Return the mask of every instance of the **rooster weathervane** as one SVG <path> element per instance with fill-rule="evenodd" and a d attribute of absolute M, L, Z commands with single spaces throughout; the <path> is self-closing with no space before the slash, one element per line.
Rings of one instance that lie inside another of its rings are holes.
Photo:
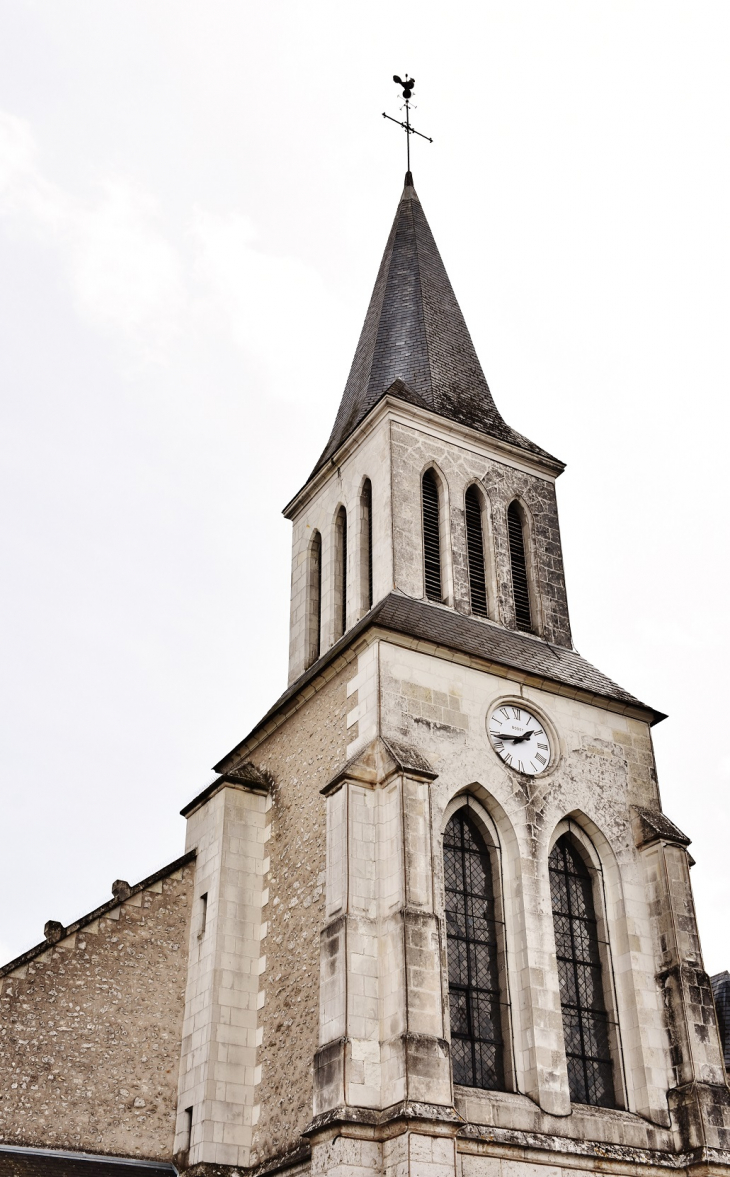
<path fill-rule="evenodd" d="M 410 101 L 415 84 L 415 78 L 409 78 L 407 72 L 403 80 L 397 75 L 393 75 L 393 81 L 402 87 L 405 102 L 406 120 L 402 121 L 394 118 L 383 112 L 383 117 L 394 122 L 406 131 L 407 151 L 407 172 L 409 176 L 411 171 L 410 158 L 410 136 L 416 134 L 432 143 L 433 139 L 414 129 L 410 123 Z"/>

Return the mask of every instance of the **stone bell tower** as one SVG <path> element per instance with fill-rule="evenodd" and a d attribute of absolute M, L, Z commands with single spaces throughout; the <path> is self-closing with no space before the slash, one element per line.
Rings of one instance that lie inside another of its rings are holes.
<path fill-rule="evenodd" d="M 187 1174 L 198 1177 L 560 1177 L 575 1174 L 730 1176 L 730 1100 L 710 984 L 703 967 L 690 883 L 689 839 L 661 812 L 650 727 L 665 717 L 596 670 L 572 646 L 555 491 L 564 464 L 507 425 L 497 409 L 408 172 L 331 437 L 307 481 L 284 510 L 293 525 L 289 686 L 251 732 L 217 763 L 214 779 L 186 806 L 186 854 L 134 886 L 117 879 L 112 898 L 67 927 L 51 919 L 42 942 L 0 968 L 0 1174 Z"/>
<path fill-rule="evenodd" d="M 192 927 L 176 1140 L 178 1161 L 194 1172 L 311 1170 L 319 1174 L 445 1177 L 573 1170 L 633 1174 L 668 1169 L 725 1170 L 730 1163 L 730 1103 L 709 983 L 702 964 L 689 879 L 688 839 L 661 812 L 650 727 L 665 717 L 618 686 L 580 656 L 572 644 L 554 489 L 564 464 L 507 425 L 498 411 L 408 172 L 332 434 L 308 481 L 284 510 L 293 525 L 289 688 L 249 735 L 217 764 L 215 782 L 188 806 L 190 852 L 197 849 L 196 894 L 207 898 L 205 934 Z"/>

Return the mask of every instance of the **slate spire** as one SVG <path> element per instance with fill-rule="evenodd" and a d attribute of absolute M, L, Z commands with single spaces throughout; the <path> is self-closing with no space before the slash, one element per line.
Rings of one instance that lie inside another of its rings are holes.
<path fill-rule="evenodd" d="M 551 456 L 507 425 L 496 408 L 467 327 L 417 195 L 409 171 L 380 266 L 363 327 L 331 436 L 313 473 L 329 459 L 387 391 L 534 454 Z"/>

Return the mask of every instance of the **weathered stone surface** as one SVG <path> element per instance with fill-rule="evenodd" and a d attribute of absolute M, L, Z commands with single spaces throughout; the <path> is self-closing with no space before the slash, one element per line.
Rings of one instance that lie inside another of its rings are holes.
<path fill-rule="evenodd" d="M 266 881 L 269 897 L 263 913 L 269 927 L 265 943 L 266 967 L 259 981 L 264 997 L 260 1012 L 261 1044 L 257 1055 L 262 1074 L 257 1096 L 262 1111 L 253 1136 L 252 1164 L 294 1147 L 312 1114 L 312 1065 L 318 1042 L 319 1016 L 319 931 L 323 923 L 325 874 L 325 805 L 319 791 L 346 756 L 347 681 L 354 674 L 350 668 L 337 675 L 252 753 L 258 767 L 270 773 L 275 782 L 272 792 L 270 854 L 270 873 Z"/>
<path fill-rule="evenodd" d="M 71 936 L 67 936 L 0 981 L 0 1142 L 166 1159 L 172 1156 L 193 865 L 153 884 Z"/>

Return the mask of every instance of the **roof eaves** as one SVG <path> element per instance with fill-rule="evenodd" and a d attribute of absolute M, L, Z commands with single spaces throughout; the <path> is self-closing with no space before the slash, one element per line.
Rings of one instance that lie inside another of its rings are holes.
<path fill-rule="evenodd" d="M 240 761 L 254 739 L 267 729 L 264 738 L 276 729 L 279 713 L 309 688 L 308 696 L 314 693 L 317 677 L 325 682 L 357 656 L 361 649 L 376 637 L 368 631 L 379 631 L 385 637 L 392 635 L 397 642 L 400 637 L 413 648 L 438 657 L 441 653 L 478 669 L 490 669 L 514 680 L 519 680 L 566 697 L 573 697 L 590 704 L 601 703 L 614 712 L 647 721 L 653 725 L 665 719 L 666 715 L 637 699 L 601 674 L 607 689 L 589 683 L 577 684 L 556 673 L 552 676 L 546 668 L 530 670 L 515 664 L 512 660 L 469 647 L 469 642 L 449 642 L 414 632 L 418 628 L 403 618 L 397 623 L 383 616 L 395 601 L 430 610 L 436 608 L 456 621 L 481 627 L 484 623 L 409 597 L 395 590 L 380 601 L 334 645 L 290 685 L 250 732 L 214 766 L 214 772 L 229 773 Z M 545 640 L 495 628 L 518 639 L 522 637 L 556 653 Z M 580 660 L 581 665 L 595 673 L 595 668 L 574 652 L 565 650 Z M 293 706 L 287 709 L 287 715 L 298 709 Z M 556 659 L 556 672 L 561 663 Z"/>

